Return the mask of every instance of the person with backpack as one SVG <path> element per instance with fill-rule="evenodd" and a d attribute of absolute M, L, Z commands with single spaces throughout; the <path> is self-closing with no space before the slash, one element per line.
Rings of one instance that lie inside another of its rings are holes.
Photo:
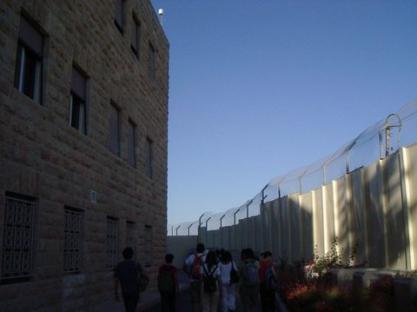
<path fill-rule="evenodd" d="M 114 280 L 115 300 L 120 301 L 118 292 L 120 283 L 122 292 L 123 300 L 126 312 L 135 312 L 139 299 L 139 293 L 143 291 L 149 281 L 149 279 L 143 270 L 140 264 L 133 259 L 134 250 L 130 247 L 128 247 L 123 250 L 123 254 L 124 260 L 117 265 L 114 270 Z"/>
<path fill-rule="evenodd" d="M 222 312 L 231 312 L 236 310 L 236 285 L 239 281 L 238 269 L 232 258 L 232 254 L 228 251 L 224 251 L 222 255 L 221 263 L 219 264 L 221 281 Z"/>
<path fill-rule="evenodd" d="M 219 295 L 219 287 L 220 271 L 217 259 L 217 254 L 213 251 L 209 251 L 206 257 L 206 261 L 203 265 L 203 283 L 202 306 L 202 312 L 217 312 L 218 307 Z"/>
<path fill-rule="evenodd" d="M 172 254 L 167 254 L 165 257 L 165 264 L 159 267 L 158 276 L 158 289 L 160 293 L 161 301 L 161 312 L 176 312 L 176 295 L 179 288 L 176 274 L 177 268 L 172 264 L 174 257 Z"/>
<path fill-rule="evenodd" d="M 260 293 L 262 312 L 271 312 L 275 311 L 275 289 L 274 285 L 276 284 L 274 280 L 275 279 L 275 275 L 273 270 L 274 266 L 272 258 L 272 254 L 270 251 L 266 251 L 261 254 L 261 258 L 259 272 L 260 289 Z"/>
<path fill-rule="evenodd" d="M 259 267 L 252 249 L 249 248 L 242 250 L 241 255 L 242 265 L 240 269 L 240 282 L 239 293 L 242 307 L 242 311 L 246 312 L 253 312 L 258 310 L 259 302 L 259 275 L 258 271 Z"/>
<path fill-rule="evenodd" d="M 200 312 L 201 310 L 202 285 L 203 281 L 203 264 L 206 259 L 205 252 L 205 248 L 204 244 L 200 243 L 196 247 L 196 252 L 188 256 L 185 261 L 184 271 L 188 273 L 190 280 L 190 289 L 192 308 L 192 312 Z"/>

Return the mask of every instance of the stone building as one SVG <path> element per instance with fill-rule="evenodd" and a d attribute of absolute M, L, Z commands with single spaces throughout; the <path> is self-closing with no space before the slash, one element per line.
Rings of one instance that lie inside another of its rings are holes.
<path fill-rule="evenodd" d="M 121 250 L 127 245 L 135 247 L 137 257 L 153 276 L 165 252 L 166 226 L 168 89 L 168 57 L 169 44 L 149 0 L 0 0 L 0 311 L 72 311 L 89 310 L 98 303 L 113 298 L 112 268 L 121 258 Z"/>

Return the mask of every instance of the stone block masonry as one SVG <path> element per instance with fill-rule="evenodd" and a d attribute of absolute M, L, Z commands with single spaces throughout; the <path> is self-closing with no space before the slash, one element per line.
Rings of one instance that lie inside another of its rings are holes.
<path fill-rule="evenodd" d="M 1 0 L 0 5 L 0 311 L 86 311 L 113 296 L 112 271 L 111 264 L 121 259 L 121 252 L 126 245 L 133 245 L 139 258 L 154 279 L 158 265 L 162 262 L 166 247 L 168 83 L 169 44 L 149 0 L 120 0 L 123 6 L 121 27 L 116 26 L 117 0 Z M 31 45 L 24 42 L 23 20 L 42 37 L 42 55 L 34 57 L 41 67 L 31 66 Z M 86 100 L 78 106 L 73 92 L 74 86 L 73 75 L 75 69 L 85 78 Z M 67 211 L 81 214 L 81 222 L 76 224 L 68 216 Z M 116 221 L 115 236 L 109 234 L 108 217 Z M 30 85 L 41 94 L 39 102 L 28 90 Z M 116 139 L 119 153 L 110 152 L 110 145 Z M 117 118 L 112 120 L 112 105 L 117 108 Z M 131 47 L 133 39 L 138 41 L 136 51 Z M 112 126 L 115 119 L 117 132 Z M 22 59 L 22 46 L 26 58 Z M 42 82 L 37 90 L 38 79 Z"/>

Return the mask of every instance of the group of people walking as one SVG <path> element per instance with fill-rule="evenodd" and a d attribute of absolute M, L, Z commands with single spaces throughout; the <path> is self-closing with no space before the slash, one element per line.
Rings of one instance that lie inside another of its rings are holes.
<path fill-rule="evenodd" d="M 192 312 L 229 312 L 236 311 L 239 302 L 239 311 L 246 312 L 253 312 L 257 311 L 268 312 L 275 311 L 275 292 L 277 284 L 277 276 L 271 252 L 267 251 L 262 253 L 260 259 L 256 258 L 252 249 L 248 248 L 241 251 L 240 262 L 233 261 L 232 252 L 225 250 L 206 250 L 204 244 L 198 243 L 194 252 L 185 259 L 184 270 L 187 274 L 190 282 L 190 289 Z M 146 288 L 149 279 L 142 268 L 133 258 L 133 251 L 130 247 L 123 251 L 124 260 L 116 266 L 114 275 L 115 279 L 115 292 L 116 300 L 120 300 L 118 296 L 119 283 L 122 289 L 123 301 L 127 312 L 136 311 L 140 292 Z M 176 312 L 176 299 L 179 289 L 177 269 L 173 264 L 174 255 L 168 253 L 165 257 L 165 263 L 158 269 L 158 288 L 161 298 L 161 312 Z"/>
<path fill-rule="evenodd" d="M 259 311 L 260 306 L 266 312 L 275 311 L 275 291 L 277 283 L 277 276 L 272 259 L 272 253 L 268 251 L 261 254 L 261 258 L 259 262 L 251 248 L 241 250 L 241 257 L 239 265 L 234 261 L 231 253 L 227 250 L 213 251 L 205 250 L 204 244 L 197 244 L 196 252 L 187 257 L 184 270 L 190 275 L 190 282 L 192 307 L 194 312 L 217 312 L 219 307 L 222 312 L 227 312 L 236 311 L 237 305 L 237 297 L 239 297 L 241 311 L 246 312 Z"/>

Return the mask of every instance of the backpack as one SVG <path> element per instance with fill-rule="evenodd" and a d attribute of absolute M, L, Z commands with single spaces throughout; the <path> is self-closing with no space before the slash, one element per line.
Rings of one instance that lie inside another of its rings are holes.
<path fill-rule="evenodd" d="M 238 283 L 240 278 L 238 273 L 235 269 L 235 267 L 233 263 L 232 262 L 232 267 L 230 273 L 230 284 L 234 284 Z"/>
<path fill-rule="evenodd" d="M 203 256 L 197 256 L 195 253 L 193 263 L 191 269 L 191 277 L 196 280 L 200 280 L 202 276 L 201 273 L 201 262 Z"/>
<path fill-rule="evenodd" d="M 169 266 L 164 265 L 160 270 L 158 276 L 158 290 L 161 292 L 174 292 L 175 290 L 175 281 L 172 268 Z"/>
<path fill-rule="evenodd" d="M 214 293 L 217 289 L 217 280 L 214 276 L 214 271 L 215 273 L 217 269 L 217 265 L 209 272 L 207 271 L 206 266 L 203 266 L 204 273 L 203 284 L 204 291 L 207 293 Z"/>
<path fill-rule="evenodd" d="M 255 287 L 259 285 L 259 280 L 258 267 L 256 263 L 254 262 L 248 262 L 244 264 L 242 271 L 242 284 L 247 287 Z"/>
<path fill-rule="evenodd" d="M 273 267 L 271 267 L 266 271 L 265 276 L 265 280 L 264 282 L 266 289 L 272 290 L 276 290 L 278 287 L 278 282 L 274 273 L 274 271 Z"/>

